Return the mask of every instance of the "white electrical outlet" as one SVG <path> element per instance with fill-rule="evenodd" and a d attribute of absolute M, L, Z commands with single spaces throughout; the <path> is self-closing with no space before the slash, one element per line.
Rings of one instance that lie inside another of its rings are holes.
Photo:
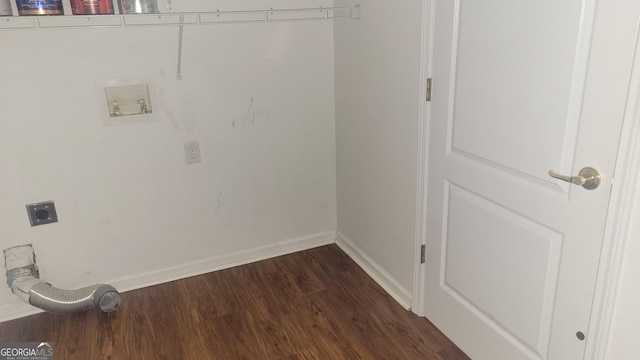
<path fill-rule="evenodd" d="M 185 141 L 184 146 L 186 161 L 187 164 L 200 163 L 201 161 L 201 157 L 199 143 L 196 139 L 195 141 L 186 142 Z"/>

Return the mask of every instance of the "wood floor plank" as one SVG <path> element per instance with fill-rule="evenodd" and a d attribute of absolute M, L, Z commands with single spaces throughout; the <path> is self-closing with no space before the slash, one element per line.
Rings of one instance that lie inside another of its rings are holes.
<path fill-rule="evenodd" d="M 466 360 L 470 359 L 428 321 L 405 310 L 397 303 L 341 250 L 335 244 L 250 264 L 121 294 L 122 306 L 116 313 L 106 314 L 95 311 L 70 315 L 40 314 L 0 324 L 0 341 L 47 341 L 55 343 L 56 359 L 69 360 L 189 359 L 252 360 L 297 360 L 310 359 L 333 360 L 421 359 L 426 360 Z"/>

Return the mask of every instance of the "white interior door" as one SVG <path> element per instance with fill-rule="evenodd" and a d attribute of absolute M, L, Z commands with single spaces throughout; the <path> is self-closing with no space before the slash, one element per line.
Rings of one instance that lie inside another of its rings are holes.
<path fill-rule="evenodd" d="M 433 75 L 427 204 L 427 257 L 423 299 L 423 313 L 474 359 L 494 360 L 541 359 L 583 359 L 605 220 L 636 38 L 640 0 L 538 0 L 435 0 L 435 25 L 433 53 Z M 583 167 L 595 167 L 602 175 L 602 184 L 593 191 L 548 176 L 549 169 L 565 175 L 576 175 Z"/>

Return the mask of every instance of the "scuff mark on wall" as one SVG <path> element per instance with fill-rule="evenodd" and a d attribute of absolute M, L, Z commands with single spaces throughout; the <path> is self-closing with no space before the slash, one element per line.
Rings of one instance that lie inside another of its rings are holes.
<path fill-rule="evenodd" d="M 93 276 L 93 272 L 90 270 L 89 270 L 82 273 L 82 279 L 88 281 L 92 280 Z"/>
<path fill-rule="evenodd" d="M 243 123 L 246 124 L 248 117 L 249 119 L 249 114 L 253 106 L 254 100 L 254 98 L 250 98 L 250 103 L 248 108 L 245 114 Z M 253 122 L 253 119 L 252 120 Z"/>
<path fill-rule="evenodd" d="M 158 112 L 163 119 L 167 119 L 170 124 L 171 124 L 172 128 L 176 131 L 180 130 L 180 126 L 175 115 L 168 108 L 164 106 L 165 102 L 165 90 L 161 88 L 156 90 L 157 94 L 156 99 L 158 103 L 159 110 Z M 164 76 L 164 68 L 161 72 L 161 75 Z"/>
<path fill-rule="evenodd" d="M 240 126 L 254 126 L 257 120 L 263 120 L 267 118 L 267 113 L 263 111 L 252 111 L 254 106 L 254 98 L 250 98 L 248 107 L 243 116 L 235 117 L 232 123 L 232 128 L 234 129 Z"/>
<path fill-rule="evenodd" d="M 215 208 L 214 209 L 214 213 L 217 214 L 221 211 L 223 203 L 223 193 L 221 192 L 220 191 L 217 195 Z"/>
<path fill-rule="evenodd" d="M 250 98 L 250 99 L 248 107 L 246 111 L 242 117 L 236 117 L 234 121 L 232 122 L 232 126 L 235 130 L 236 125 L 240 125 L 241 122 L 243 124 L 241 125 L 246 125 L 248 120 L 251 125 L 253 125 L 254 121 L 253 115 L 250 115 L 254 102 L 254 97 Z"/>
<path fill-rule="evenodd" d="M 174 131 L 178 131 L 180 130 L 180 126 L 175 115 L 170 110 L 166 109 L 164 109 L 164 113 L 171 124 Z"/>

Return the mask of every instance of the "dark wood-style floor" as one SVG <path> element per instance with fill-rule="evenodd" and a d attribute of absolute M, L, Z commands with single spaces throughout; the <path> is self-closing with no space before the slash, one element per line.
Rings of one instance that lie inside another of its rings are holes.
<path fill-rule="evenodd" d="M 40 314 L 0 324 L 0 341 L 55 342 L 55 360 L 134 359 L 200 360 L 213 359 L 247 359 L 251 360 L 274 359 L 315 359 L 330 360 L 339 359 L 448 360 L 469 359 L 428 321 L 404 310 L 334 244 L 314 249 L 122 294 L 122 307 L 114 313 L 104 314 L 97 311 L 71 315 Z"/>

